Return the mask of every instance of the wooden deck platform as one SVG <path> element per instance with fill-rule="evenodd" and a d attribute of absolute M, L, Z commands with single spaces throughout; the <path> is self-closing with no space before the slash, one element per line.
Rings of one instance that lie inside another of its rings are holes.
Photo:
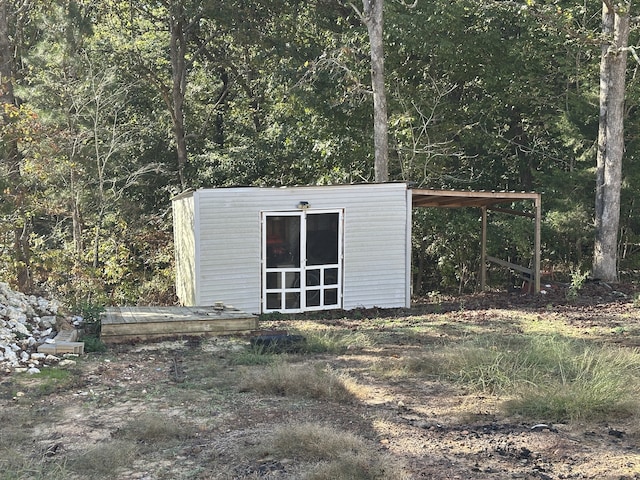
<path fill-rule="evenodd" d="M 106 343 L 119 343 L 140 340 L 149 340 L 165 338 L 219 335 L 247 332 L 257 329 L 258 325 L 258 317 L 241 311 L 232 307 L 218 305 L 214 307 L 115 307 L 108 308 L 102 318 L 101 325 L 101 339 Z"/>

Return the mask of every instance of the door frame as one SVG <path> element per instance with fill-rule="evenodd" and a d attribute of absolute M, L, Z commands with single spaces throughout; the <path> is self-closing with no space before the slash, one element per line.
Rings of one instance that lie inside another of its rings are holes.
<path fill-rule="evenodd" d="M 344 231 L 344 209 L 307 209 L 283 211 L 279 210 L 260 212 L 261 232 L 261 256 L 260 260 L 261 288 L 260 304 L 262 313 L 280 312 L 285 313 L 298 313 L 306 311 L 315 311 L 342 308 L 343 303 Z M 267 218 L 280 216 L 299 217 L 300 221 L 299 249 L 300 253 L 300 263 L 298 267 L 294 266 L 267 268 Z M 337 251 L 337 264 L 313 265 L 307 265 L 308 260 L 306 255 L 307 241 L 307 216 L 318 214 L 338 214 Z M 280 285 L 275 288 L 267 288 L 267 273 L 279 272 L 283 275 L 279 280 Z M 280 294 L 280 308 L 267 308 L 267 297 L 270 293 Z M 307 306 L 306 292 L 316 291 L 320 294 L 319 305 Z M 307 271 L 316 271 L 320 271 L 319 283 L 315 285 L 306 285 Z M 324 284 L 325 270 L 337 269 L 337 278 L 336 283 Z M 293 308 L 286 308 L 286 294 L 299 294 L 299 304 Z M 337 289 L 337 303 L 331 303 L 325 306 L 325 291 Z M 298 273 L 298 284 L 286 285 L 286 273 L 294 273 Z"/>

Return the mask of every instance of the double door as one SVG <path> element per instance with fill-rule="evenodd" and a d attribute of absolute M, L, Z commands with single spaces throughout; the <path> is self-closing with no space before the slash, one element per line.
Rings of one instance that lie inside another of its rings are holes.
<path fill-rule="evenodd" d="M 262 312 L 296 312 L 340 308 L 342 304 L 342 262 L 343 214 L 341 210 L 302 210 L 287 212 L 263 212 L 262 220 Z"/>

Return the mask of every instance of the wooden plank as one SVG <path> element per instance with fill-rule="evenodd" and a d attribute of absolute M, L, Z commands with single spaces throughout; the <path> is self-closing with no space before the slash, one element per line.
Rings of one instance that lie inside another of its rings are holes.
<path fill-rule="evenodd" d="M 533 270 L 529 268 L 525 267 L 490 256 L 487 256 L 487 260 L 505 267 L 522 272 L 529 275 L 531 279 L 531 277 Z"/>
<path fill-rule="evenodd" d="M 103 334 L 113 331 L 119 331 L 123 332 L 150 331 L 165 333 L 173 331 L 199 331 L 222 330 L 226 329 L 233 330 L 253 328 L 257 327 L 257 317 L 249 317 L 249 318 L 205 320 L 192 321 L 194 320 L 167 322 L 158 321 L 156 322 L 130 323 L 114 324 L 103 326 L 102 331 Z"/>
<path fill-rule="evenodd" d="M 486 207 L 490 210 L 495 212 L 508 214 L 517 216 L 521 216 L 529 218 L 536 218 L 536 215 L 531 213 L 513 209 L 500 208 L 494 207 Z"/>
<path fill-rule="evenodd" d="M 100 320 L 103 325 L 107 324 L 118 323 L 124 323 L 121 314 L 121 310 L 118 308 L 107 308 L 104 317 Z"/>
<path fill-rule="evenodd" d="M 209 307 L 117 307 L 107 309 L 102 325 L 101 338 L 106 342 L 115 342 L 146 338 L 159 338 L 166 337 L 219 335 L 254 330 L 258 328 L 258 317 L 229 307 L 222 310 Z"/>

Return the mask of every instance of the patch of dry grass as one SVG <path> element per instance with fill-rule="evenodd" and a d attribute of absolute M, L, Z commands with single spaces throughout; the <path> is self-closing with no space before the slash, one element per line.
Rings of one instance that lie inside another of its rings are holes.
<path fill-rule="evenodd" d="M 262 446 L 271 455 L 280 458 L 288 458 L 308 465 L 301 477 L 307 480 L 339 480 L 343 479 L 358 480 L 390 479 L 399 480 L 405 478 L 401 469 L 391 457 L 379 451 L 374 444 L 361 437 L 346 431 L 329 426 L 315 423 L 282 425 L 263 441 Z"/>
<path fill-rule="evenodd" d="M 359 392 L 356 382 L 326 366 L 307 364 L 298 365 L 279 362 L 264 368 L 255 368 L 246 372 L 241 379 L 240 386 L 240 391 L 253 391 L 269 395 L 292 396 L 341 402 L 350 402 L 354 400 Z"/>
<path fill-rule="evenodd" d="M 78 454 L 70 460 L 69 465 L 71 469 L 83 478 L 114 478 L 114 474 L 120 470 L 130 467 L 139 455 L 139 449 L 135 442 L 128 440 L 115 439 L 108 442 L 98 444 L 93 447 Z"/>
<path fill-rule="evenodd" d="M 126 440 L 133 442 L 143 451 L 151 449 L 158 449 L 159 446 L 168 445 L 178 441 L 184 440 L 190 437 L 194 431 L 194 427 L 186 422 L 176 418 L 160 413 L 148 413 L 132 419 L 117 433 L 117 437 Z"/>
<path fill-rule="evenodd" d="M 640 351 L 595 344 L 559 336 L 543 336 L 537 335 L 513 337 L 495 334 L 472 338 L 462 342 L 454 342 L 438 348 L 432 348 L 420 355 L 407 357 L 398 361 L 377 366 L 376 371 L 392 376 L 419 376 L 436 378 L 457 383 L 478 391 L 501 395 L 511 399 L 503 404 L 507 413 L 523 415 L 530 418 L 557 421 L 613 418 L 632 415 L 640 411 L 638 396 L 640 389 Z"/>
<path fill-rule="evenodd" d="M 112 440 L 98 444 L 93 447 L 82 452 L 72 458 L 69 465 L 79 475 L 89 478 L 113 478 L 114 472 L 131 467 L 134 462 L 143 455 L 147 455 L 153 452 L 162 452 L 173 447 L 191 436 L 194 429 L 189 423 L 158 413 L 156 414 L 144 414 L 128 421 L 123 428 L 114 433 Z"/>
<path fill-rule="evenodd" d="M 71 474 L 63 462 L 46 461 L 42 457 L 26 455 L 25 452 L 19 449 L 8 449 L 0 448 L 0 480 L 67 480 Z"/>

